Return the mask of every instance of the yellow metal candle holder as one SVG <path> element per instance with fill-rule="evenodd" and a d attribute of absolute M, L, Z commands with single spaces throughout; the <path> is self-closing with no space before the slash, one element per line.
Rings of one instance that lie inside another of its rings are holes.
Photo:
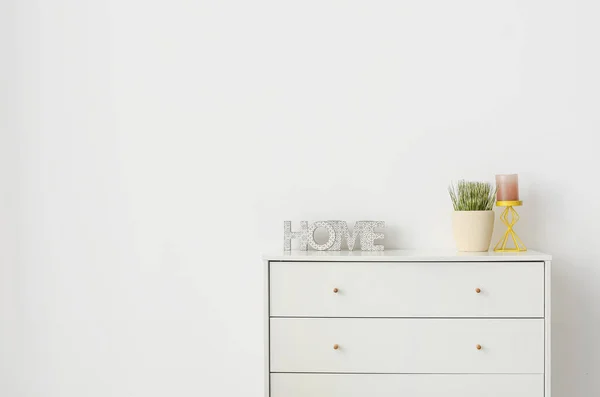
<path fill-rule="evenodd" d="M 501 240 L 495 245 L 494 251 L 499 252 L 520 252 L 527 251 L 527 249 L 513 229 L 513 226 L 519 221 L 519 215 L 513 207 L 522 205 L 522 201 L 497 201 L 496 205 L 502 207 L 506 207 L 500 217 L 503 223 L 507 226 L 507 230 Z M 507 243 L 511 237 L 515 246 L 514 248 L 507 248 Z"/>

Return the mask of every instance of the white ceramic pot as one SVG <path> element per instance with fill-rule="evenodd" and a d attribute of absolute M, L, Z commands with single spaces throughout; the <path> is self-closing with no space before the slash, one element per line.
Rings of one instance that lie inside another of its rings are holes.
<path fill-rule="evenodd" d="M 477 252 L 488 251 L 490 246 L 494 223 L 495 216 L 493 211 L 454 211 L 453 216 L 453 232 L 458 251 L 465 252 Z"/>

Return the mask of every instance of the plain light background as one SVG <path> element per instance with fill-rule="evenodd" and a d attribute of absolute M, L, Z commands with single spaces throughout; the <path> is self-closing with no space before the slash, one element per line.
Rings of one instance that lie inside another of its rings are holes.
<path fill-rule="evenodd" d="M 2 0 L 0 8 L 0 395 L 8 397 L 54 397 L 263 396 L 263 321 L 261 252 L 281 249 L 283 221 L 338 219 L 349 221 L 372 219 L 387 221 L 386 248 L 452 248 L 448 183 L 455 179 L 492 180 L 495 173 L 519 173 L 523 206 L 518 231 L 528 247 L 554 254 L 553 293 L 553 388 L 556 397 L 588 397 L 600 394 L 600 312 L 598 146 L 600 127 L 600 3 L 593 0 L 507 0 L 301 1 L 83 0 Z"/>

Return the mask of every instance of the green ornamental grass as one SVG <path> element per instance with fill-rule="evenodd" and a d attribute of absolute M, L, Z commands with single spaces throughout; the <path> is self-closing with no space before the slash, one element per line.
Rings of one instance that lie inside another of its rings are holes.
<path fill-rule="evenodd" d="M 495 203 L 496 193 L 496 189 L 489 182 L 473 182 L 461 180 L 454 184 L 449 185 L 449 192 L 455 211 L 487 211 L 492 210 Z"/>

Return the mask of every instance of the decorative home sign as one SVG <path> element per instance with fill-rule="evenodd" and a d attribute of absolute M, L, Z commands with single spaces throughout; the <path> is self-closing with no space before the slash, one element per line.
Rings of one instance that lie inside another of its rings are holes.
<path fill-rule="evenodd" d="M 385 222 L 381 221 L 357 221 L 351 234 L 346 221 L 320 221 L 310 224 L 306 221 L 300 221 L 300 231 L 292 232 L 291 227 L 291 221 L 284 221 L 284 251 L 291 251 L 291 239 L 298 239 L 300 243 L 299 249 L 307 252 L 309 244 L 314 249 L 320 251 L 330 250 L 331 251 L 341 251 L 342 238 L 345 240 L 349 250 L 353 251 L 357 236 L 360 242 L 361 250 L 366 251 L 384 251 L 384 246 L 379 244 L 375 244 L 375 240 L 384 239 L 384 233 L 374 231 L 377 228 L 385 228 Z M 315 231 L 320 228 L 325 229 L 328 233 L 328 241 L 323 244 L 319 244 L 315 241 L 314 236 Z"/>

